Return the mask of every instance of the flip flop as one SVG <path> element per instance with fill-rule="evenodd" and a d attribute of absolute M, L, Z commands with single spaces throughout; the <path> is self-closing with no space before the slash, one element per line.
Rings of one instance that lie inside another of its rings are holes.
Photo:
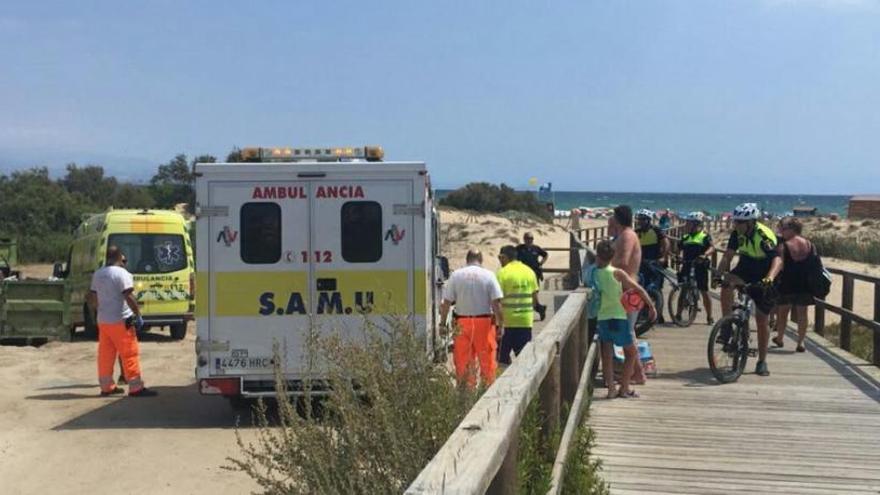
<path fill-rule="evenodd" d="M 639 398 L 640 396 L 636 391 L 632 390 L 631 390 L 627 393 L 618 393 L 618 397 L 621 398 L 628 399 L 632 399 Z"/>

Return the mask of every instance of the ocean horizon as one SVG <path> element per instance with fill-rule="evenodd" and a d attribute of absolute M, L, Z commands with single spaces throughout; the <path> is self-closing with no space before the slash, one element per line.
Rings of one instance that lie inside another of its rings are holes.
<path fill-rule="evenodd" d="M 645 208 L 653 210 L 662 210 L 667 209 L 680 213 L 695 211 L 702 211 L 712 214 L 719 214 L 732 211 L 738 204 L 749 202 L 757 203 L 762 210 L 774 215 L 783 215 L 791 212 L 794 207 L 801 206 L 815 207 L 820 215 L 835 213 L 842 216 L 847 214 L 848 203 L 852 195 L 775 194 L 759 194 L 737 193 L 723 194 L 699 193 L 608 192 L 593 191 L 555 191 L 535 193 L 542 201 L 552 201 L 556 210 L 569 210 L 576 207 L 599 208 L 628 204 L 635 210 Z M 453 190 L 437 189 L 437 197 L 441 198 Z"/>

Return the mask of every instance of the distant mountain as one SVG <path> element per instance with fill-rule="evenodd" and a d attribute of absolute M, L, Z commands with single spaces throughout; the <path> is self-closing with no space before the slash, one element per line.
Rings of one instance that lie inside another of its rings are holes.
<path fill-rule="evenodd" d="M 0 148 L 0 174 L 7 174 L 13 171 L 35 167 L 48 167 L 52 176 L 59 177 L 63 175 L 67 164 L 73 162 L 80 166 L 91 164 L 103 166 L 106 176 L 114 176 L 119 180 L 125 182 L 139 183 L 148 182 L 156 172 L 158 166 L 161 161 L 131 156 L 121 156 L 99 152 L 52 150 Z"/>

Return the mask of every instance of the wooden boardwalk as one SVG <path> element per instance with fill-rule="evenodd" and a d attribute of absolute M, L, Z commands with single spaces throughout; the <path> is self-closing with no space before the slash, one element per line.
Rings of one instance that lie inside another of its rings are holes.
<path fill-rule="evenodd" d="M 604 478 L 610 482 L 613 494 L 729 494 L 733 493 L 850 494 L 880 494 L 880 373 L 877 368 L 828 346 L 823 338 L 809 334 L 806 353 L 794 353 L 794 341 L 788 336 L 785 349 L 771 350 L 768 359 L 770 377 L 754 375 L 755 358 L 750 358 L 745 374 L 734 384 L 718 385 L 707 368 L 706 350 L 709 327 L 702 323 L 684 329 L 668 326 L 655 327 L 646 335 L 658 360 L 659 376 L 637 389 L 642 398 L 605 400 L 605 388 L 596 387 L 589 420 L 597 435 L 596 455 L 604 462 Z M 701 312 L 697 322 L 706 322 Z"/>

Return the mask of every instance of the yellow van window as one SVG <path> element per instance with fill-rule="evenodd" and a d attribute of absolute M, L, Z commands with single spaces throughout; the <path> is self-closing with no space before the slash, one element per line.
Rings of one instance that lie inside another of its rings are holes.
<path fill-rule="evenodd" d="M 126 256 L 127 260 L 126 268 L 132 273 L 137 274 L 168 273 L 186 269 L 188 265 L 183 236 L 174 234 L 154 234 L 127 233 L 123 234 L 110 234 L 107 244 L 118 246 Z"/>
<path fill-rule="evenodd" d="M 280 262 L 281 254 L 281 207 L 275 203 L 260 203 L 245 203 L 240 209 L 240 229 L 241 233 L 240 252 L 242 261 L 249 264 L 270 264 Z"/>
<path fill-rule="evenodd" d="M 382 222 L 382 208 L 378 202 L 368 201 L 353 201 L 344 203 L 341 209 L 341 236 L 342 258 L 348 263 L 365 263 L 378 261 L 382 256 L 383 237 Z"/>

